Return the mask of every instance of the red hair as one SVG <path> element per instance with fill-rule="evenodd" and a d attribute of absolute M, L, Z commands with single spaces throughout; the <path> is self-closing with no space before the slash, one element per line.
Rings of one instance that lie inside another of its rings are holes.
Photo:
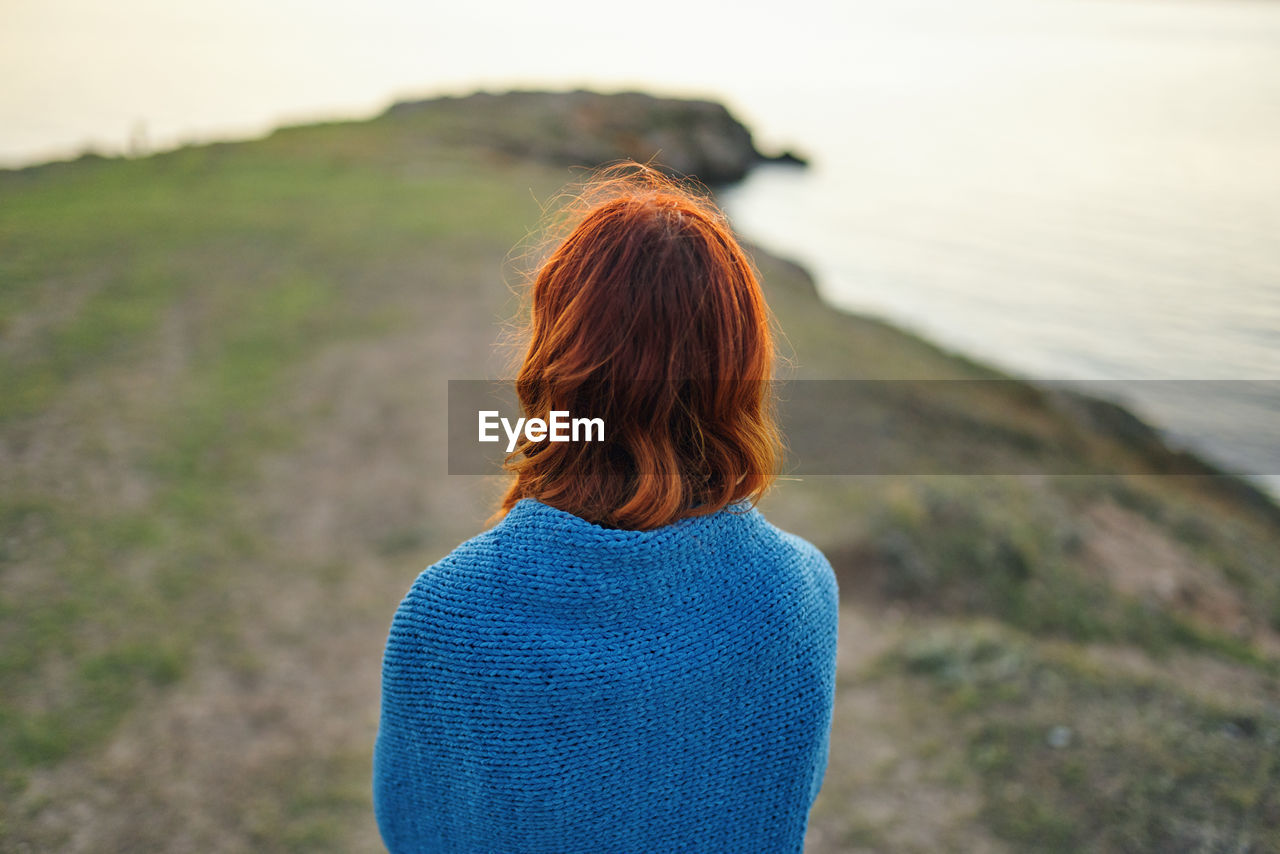
<path fill-rule="evenodd" d="M 566 410 L 574 417 L 603 418 L 605 441 L 562 443 L 523 441 L 508 458 L 504 467 L 515 475 L 502 501 L 499 518 L 522 498 L 531 497 L 605 527 L 649 530 L 688 516 L 713 513 L 744 498 L 754 503 L 771 483 L 781 450 L 770 387 L 774 350 L 769 314 L 755 270 L 719 210 L 702 192 L 635 163 L 608 168 L 588 184 L 563 217 L 568 233 L 535 271 L 529 290 L 531 302 L 527 348 L 515 385 L 525 416 L 546 419 L 552 410 Z"/>

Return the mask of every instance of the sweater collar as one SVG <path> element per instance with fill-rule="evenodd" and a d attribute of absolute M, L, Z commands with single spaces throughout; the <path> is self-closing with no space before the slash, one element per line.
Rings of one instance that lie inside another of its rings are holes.
<path fill-rule="evenodd" d="M 712 514 L 686 517 L 666 526 L 644 531 L 606 528 L 532 498 L 523 498 L 515 504 L 498 526 L 498 531 L 524 541 L 537 541 L 562 547 L 580 546 L 607 553 L 625 554 L 632 558 L 648 552 L 661 555 L 736 533 L 743 534 L 765 522 L 760 512 L 746 501 L 732 505 Z"/>

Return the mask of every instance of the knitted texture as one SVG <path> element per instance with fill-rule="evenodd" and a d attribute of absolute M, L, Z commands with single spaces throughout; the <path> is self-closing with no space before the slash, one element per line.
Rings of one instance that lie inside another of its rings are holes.
<path fill-rule="evenodd" d="M 802 850 L 808 813 L 824 775 L 834 690 L 837 620 L 836 582 L 830 566 L 816 547 L 769 524 L 756 509 L 739 506 L 646 532 L 605 529 L 537 501 L 525 498 L 498 524 L 421 573 L 394 616 L 384 656 L 381 719 L 374 754 L 374 804 L 380 831 L 390 852 L 498 852 L 504 854 L 639 852 L 793 852 Z"/>

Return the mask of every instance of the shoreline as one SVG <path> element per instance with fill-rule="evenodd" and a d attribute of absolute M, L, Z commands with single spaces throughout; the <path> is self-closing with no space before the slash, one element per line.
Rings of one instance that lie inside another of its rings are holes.
<path fill-rule="evenodd" d="M 1248 476 L 1227 471 L 1195 449 L 1178 447 L 1170 443 L 1161 427 L 1148 421 L 1123 403 L 1095 392 L 1071 387 L 1088 386 L 1086 381 L 1052 381 L 1017 375 L 974 356 L 951 348 L 890 318 L 846 310 L 825 300 L 815 276 L 803 262 L 756 245 L 750 245 L 751 254 L 760 254 L 790 268 L 807 282 L 811 298 L 833 314 L 888 331 L 936 353 L 942 358 L 965 366 L 979 375 L 1010 384 L 1011 388 L 1021 387 L 1037 390 L 1056 402 L 1056 410 L 1082 427 L 1119 442 L 1150 461 L 1153 466 L 1165 469 L 1169 477 L 1208 478 L 1222 493 L 1235 497 L 1280 526 L 1280 498 Z M 1081 477 L 1117 477 L 1121 474 L 1074 474 Z"/>

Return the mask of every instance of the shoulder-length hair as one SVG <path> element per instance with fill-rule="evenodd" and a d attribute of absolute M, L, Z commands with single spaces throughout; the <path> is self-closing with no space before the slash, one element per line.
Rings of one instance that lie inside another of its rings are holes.
<path fill-rule="evenodd" d="M 687 516 L 709 514 L 740 501 L 756 502 L 772 481 L 781 454 L 771 386 L 774 349 L 769 313 L 754 266 L 735 238 L 725 218 L 700 186 L 668 179 L 651 167 L 630 163 L 608 168 L 587 183 L 560 217 L 563 236 L 533 273 L 529 287 L 528 343 L 515 386 L 526 417 L 547 419 L 553 410 L 604 421 L 604 441 L 555 442 L 523 440 L 504 462 L 514 478 L 500 504 L 499 519 L 519 500 L 530 497 L 605 527 L 641 530 L 655 529 Z"/>

